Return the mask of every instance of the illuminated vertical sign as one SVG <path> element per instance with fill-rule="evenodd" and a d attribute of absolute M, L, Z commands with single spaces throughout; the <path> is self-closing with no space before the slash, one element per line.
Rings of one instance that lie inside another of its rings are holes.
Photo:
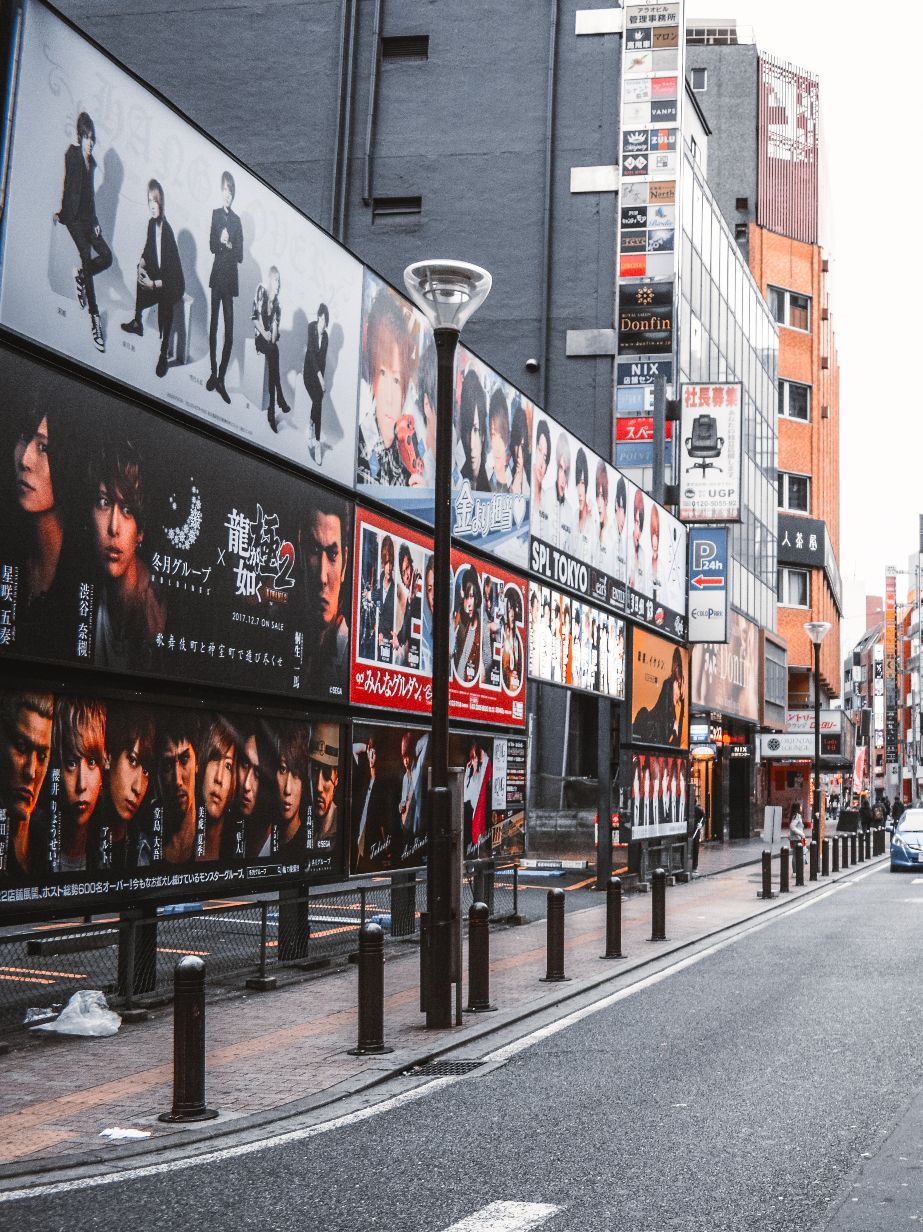
<path fill-rule="evenodd" d="M 617 376 L 614 416 L 637 416 L 639 409 L 650 413 L 650 403 L 639 408 L 636 385 L 653 385 L 656 375 L 663 375 L 669 384 L 674 378 L 676 257 L 678 240 L 677 212 L 682 161 L 682 113 L 684 97 L 684 0 L 660 3 L 625 0 L 620 119 L 620 203 L 618 227 L 617 330 Z M 616 465 L 638 465 L 635 454 L 629 461 L 629 446 L 617 426 L 613 434 Z"/>
<path fill-rule="evenodd" d="M 886 577 L 885 604 L 885 744 L 886 762 L 890 771 L 898 763 L 898 742 L 897 687 L 896 674 L 897 662 L 896 649 L 897 639 L 896 616 L 896 577 L 893 571 L 889 571 Z"/>

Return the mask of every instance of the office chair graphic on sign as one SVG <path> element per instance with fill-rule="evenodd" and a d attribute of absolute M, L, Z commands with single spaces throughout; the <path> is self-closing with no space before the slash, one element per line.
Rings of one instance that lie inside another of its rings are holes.
<path fill-rule="evenodd" d="M 716 418 L 708 414 L 700 414 L 693 420 L 691 436 L 686 438 L 685 445 L 687 456 L 698 459 L 688 469 L 702 469 L 704 476 L 708 468 L 723 470 L 716 462 L 710 460 L 721 456 L 724 443 L 724 438 L 718 436 Z"/>

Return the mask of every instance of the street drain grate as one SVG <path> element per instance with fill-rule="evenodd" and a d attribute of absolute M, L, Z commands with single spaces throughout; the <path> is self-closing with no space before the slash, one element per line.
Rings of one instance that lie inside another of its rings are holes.
<path fill-rule="evenodd" d="M 484 1062 L 475 1060 L 476 1061 L 434 1061 L 404 1072 L 406 1076 L 458 1076 L 466 1074 L 481 1066 Z"/>

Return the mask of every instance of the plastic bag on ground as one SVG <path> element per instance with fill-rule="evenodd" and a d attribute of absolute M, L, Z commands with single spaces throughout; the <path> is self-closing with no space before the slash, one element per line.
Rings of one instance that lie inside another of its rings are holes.
<path fill-rule="evenodd" d="M 112 1140 L 138 1140 L 145 1139 L 151 1136 L 151 1131 L 145 1131 L 129 1128 L 123 1128 L 116 1126 L 102 1130 L 99 1136 Z"/>
<path fill-rule="evenodd" d="M 114 1035 L 122 1023 L 119 1015 L 109 1010 L 104 994 L 97 990 L 81 990 L 73 994 L 55 1021 L 33 1027 L 34 1031 L 48 1032 L 89 1037 L 101 1037 Z"/>

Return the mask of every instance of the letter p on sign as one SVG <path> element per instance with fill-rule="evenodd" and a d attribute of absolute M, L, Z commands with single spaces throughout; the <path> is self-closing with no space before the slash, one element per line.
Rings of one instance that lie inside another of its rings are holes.
<path fill-rule="evenodd" d="M 710 561 L 714 559 L 716 555 L 716 547 L 713 541 L 703 539 L 699 538 L 694 541 L 693 548 L 693 570 L 697 572 L 707 568 Z"/>

